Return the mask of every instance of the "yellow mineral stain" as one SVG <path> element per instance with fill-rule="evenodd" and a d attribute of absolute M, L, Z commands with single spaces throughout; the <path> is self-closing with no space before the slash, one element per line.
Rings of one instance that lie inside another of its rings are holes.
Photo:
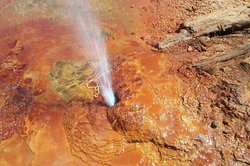
<path fill-rule="evenodd" d="M 27 143 L 17 134 L 11 138 L 7 140 L 3 141 L 0 142 L 0 165 L 3 166 L 25 165 L 30 165 L 30 164 L 34 158 L 35 154 L 32 151 Z"/>

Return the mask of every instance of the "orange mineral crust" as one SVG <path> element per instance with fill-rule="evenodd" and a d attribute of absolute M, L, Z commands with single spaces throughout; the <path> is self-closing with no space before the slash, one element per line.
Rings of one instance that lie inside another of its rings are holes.
<path fill-rule="evenodd" d="M 100 25 L 109 54 L 110 70 L 117 103 L 111 108 L 105 104 L 95 72 L 97 65 L 95 61 L 90 60 L 84 48 L 79 24 L 74 17 L 74 12 L 82 7 L 75 1 L 71 2 L 67 0 L 30 1 L 26 0 L 2 0 L 0 4 L 0 121 L 0 166 L 90 166 L 137 166 L 208 165 L 239 165 L 250 164 L 249 153 L 249 134 L 250 130 L 249 115 L 250 88 L 249 65 L 249 59 L 220 66 L 208 71 L 200 71 L 195 66 L 196 61 L 210 57 L 224 49 L 237 43 L 244 43 L 246 39 L 236 38 L 231 39 L 211 38 L 206 46 L 207 50 L 203 52 L 195 50 L 198 39 L 180 43 L 164 50 L 158 50 L 152 47 L 168 33 L 177 33 L 183 21 L 191 17 L 214 10 L 208 2 L 187 0 L 181 1 L 167 0 L 163 1 L 153 0 L 115 0 L 91 1 L 93 13 L 100 19 L 96 22 Z M 226 0 L 231 6 L 237 5 L 241 1 Z"/>

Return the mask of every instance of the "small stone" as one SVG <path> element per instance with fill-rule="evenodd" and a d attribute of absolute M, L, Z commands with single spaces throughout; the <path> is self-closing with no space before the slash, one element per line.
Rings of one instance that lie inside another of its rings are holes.
<path fill-rule="evenodd" d="M 218 123 L 214 121 L 211 123 L 211 128 L 215 129 L 216 128 L 218 127 Z"/>
<path fill-rule="evenodd" d="M 250 122 L 248 122 L 245 126 L 245 131 L 246 129 L 247 133 L 250 133 Z"/>
<path fill-rule="evenodd" d="M 203 51 L 207 51 L 207 48 L 203 45 L 201 45 L 201 49 L 202 53 Z"/>
<path fill-rule="evenodd" d="M 133 32 L 131 32 L 131 35 L 135 35 L 135 33 Z"/>
<path fill-rule="evenodd" d="M 229 130 L 223 130 L 222 133 L 225 134 L 229 134 Z"/>
<path fill-rule="evenodd" d="M 229 122 L 228 121 L 224 119 L 222 123 L 223 123 L 223 125 L 229 126 Z"/>
<path fill-rule="evenodd" d="M 192 10 L 193 12 L 192 7 L 188 8 L 185 9 L 189 12 L 192 12 Z"/>
<path fill-rule="evenodd" d="M 248 59 L 244 59 L 240 64 L 243 69 L 247 71 L 249 71 L 250 69 L 250 58 L 246 58 Z"/>
<path fill-rule="evenodd" d="M 194 50 L 192 46 L 188 46 L 188 47 L 187 51 L 190 52 Z"/>
<path fill-rule="evenodd" d="M 142 40 L 145 40 L 145 37 L 143 36 L 139 38 Z"/>
<path fill-rule="evenodd" d="M 192 6 L 192 9 L 194 12 L 198 10 L 199 9 L 195 6 Z"/>
<path fill-rule="evenodd" d="M 235 135 L 237 138 L 244 138 L 244 133 L 243 135 L 242 131 L 237 131 Z"/>
<path fill-rule="evenodd" d="M 200 43 L 204 46 L 207 46 L 207 42 L 211 41 L 210 40 L 210 37 L 204 36 L 203 36 L 199 37 L 199 39 Z"/>

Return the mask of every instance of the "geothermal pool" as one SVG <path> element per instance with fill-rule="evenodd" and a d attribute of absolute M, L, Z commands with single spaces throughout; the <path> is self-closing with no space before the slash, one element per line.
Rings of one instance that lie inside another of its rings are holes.
<path fill-rule="evenodd" d="M 83 9 L 78 3 L 69 3 L 65 0 L 32 1 L 22 0 L 0 1 L 1 14 L 0 19 L 0 126 L 0 166 L 32 165 L 36 166 L 51 165 L 55 166 L 98 165 L 134 166 L 155 165 L 206 165 L 223 163 L 215 143 L 223 147 L 224 137 L 217 137 L 215 133 L 225 131 L 219 127 L 213 130 L 215 124 L 214 119 L 223 117 L 222 113 L 216 112 L 217 106 L 211 101 L 217 101 L 215 93 L 220 93 L 214 77 L 199 73 L 192 67 L 183 67 L 187 64 L 198 59 L 202 54 L 197 51 L 187 52 L 186 45 L 182 44 L 175 46 L 164 51 L 160 51 L 151 46 L 165 33 L 174 33 L 182 21 L 190 17 L 185 11 L 179 16 L 177 8 L 182 9 L 176 1 L 166 1 L 166 8 L 156 1 L 140 0 L 114 0 L 92 1 L 90 11 L 94 17 L 82 13 Z M 244 151 L 238 152 L 231 146 L 236 154 L 245 157 L 248 153 Z M 231 161 L 232 153 L 222 150 Z M 224 123 L 231 124 L 226 119 Z M 167 20 L 161 22 L 163 18 Z M 75 16 L 80 13 L 79 17 Z"/>

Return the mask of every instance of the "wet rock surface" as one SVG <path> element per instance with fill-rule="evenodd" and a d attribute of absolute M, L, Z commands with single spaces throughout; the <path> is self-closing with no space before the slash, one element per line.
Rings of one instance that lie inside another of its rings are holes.
<path fill-rule="evenodd" d="M 148 70 L 143 69 L 143 67 L 150 67 L 151 62 L 142 60 L 148 56 L 146 55 L 142 56 L 142 58 L 135 55 L 132 62 L 126 60 L 117 65 L 120 69 L 114 71 L 114 75 L 120 78 L 116 80 L 122 80 L 120 84 L 118 83 L 115 87 L 121 101 L 108 110 L 108 118 L 113 128 L 118 132 L 123 135 L 129 143 L 135 143 L 140 150 L 147 156 L 158 164 L 161 165 L 166 165 L 186 163 L 187 164 L 198 163 L 202 161 L 208 163 L 219 163 L 218 153 L 216 151 L 214 147 L 214 141 L 212 137 L 210 137 L 210 130 L 197 114 L 186 109 L 187 104 L 183 102 L 182 98 L 178 94 L 184 94 L 187 89 L 183 87 L 184 83 L 180 78 L 170 74 L 165 75 L 164 70 L 155 68 L 150 72 L 155 73 L 154 79 Z M 128 78 L 119 74 L 121 70 L 125 70 L 136 78 Z M 167 63 L 165 60 L 158 57 L 154 57 L 162 63 Z M 136 68 L 136 71 L 132 70 Z M 193 103 L 194 105 L 199 103 Z"/>
<path fill-rule="evenodd" d="M 123 136 L 123 135 L 113 130 L 113 128 L 109 122 L 107 116 L 107 107 L 101 104 L 97 103 L 88 103 L 77 101 L 72 101 L 64 115 L 64 127 L 67 137 L 69 143 L 72 151 L 72 154 L 78 157 L 87 165 L 132 165 L 143 165 L 146 163 L 155 163 L 153 160 L 147 159 L 141 151 L 137 150 L 136 145 L 129 143 Z M 125 160 L 128 156 L 132 156 L 129 160 Z"/>
<path fill-rule="evenodd" d="M 88 63 L 79 62 L 75 61 L 76 62 L 66 61 L 58 61 L 54 66 L 54 67 L 51 71 L 49 76 L 53 85 L 52 85 L 55 91 L 56 91 L 66 99 L 64 100 L 71 100 L 77 97 L 81 97 L 87 100 L 93 101 L 95 97 L 99 96 L 99 87 L 97 83 L 97 80 L 93 78 L 93 74 L 95 70 L 94 68 L 94 64 Z"/>
<path fill-rule="evenodd" d="M 210 70 L 204 70 L 194 65 L 205 59 L 227 54 L 227 50 L 236 50 L 249 42 L 249 35 L 231 35 L 209 36 L 178 43 L 165 50 L 156 50 L 151 46 L 166 34 L 171 34 L 176 32 L 182 23 L 191 17 L 247 4 L 249 2 L 240 0 L 214 1 L 150 1 L 146 0 L 132 1 L 117 1 L 109 0 L 92 2 L 95 6 L 94 11 L 101 18 L 99 22 L 106 40 L 109 52 L 112 72 L 113 86 L 118 102 L 112 107 L 107 107 L 99 91 L 97 80 L 93 75 L 95 64 L 87 60 L 81 41 L 81 37 L 75 33 L 79 31 L 77 24 L 73 23 L 72 16 L 67 12 L 77 8 L 75 3 L 67 5 L 66 1 L 51 0 L 46 2 L 21 0 L 23 1 L 0 1 L 1 10 L 6 13 L 0 16 L 0 116 L 0 165 L 6 166 L 13 165 L 118 165 L 124 166 L 139 165 L 250 165 L 249 139 L 250 129 L 249 117 L 250 113 L 250 91 L 249 58 L 232 59 L 209 66 Z M 201 46 L 206 49 L 201 51 Z"/>

